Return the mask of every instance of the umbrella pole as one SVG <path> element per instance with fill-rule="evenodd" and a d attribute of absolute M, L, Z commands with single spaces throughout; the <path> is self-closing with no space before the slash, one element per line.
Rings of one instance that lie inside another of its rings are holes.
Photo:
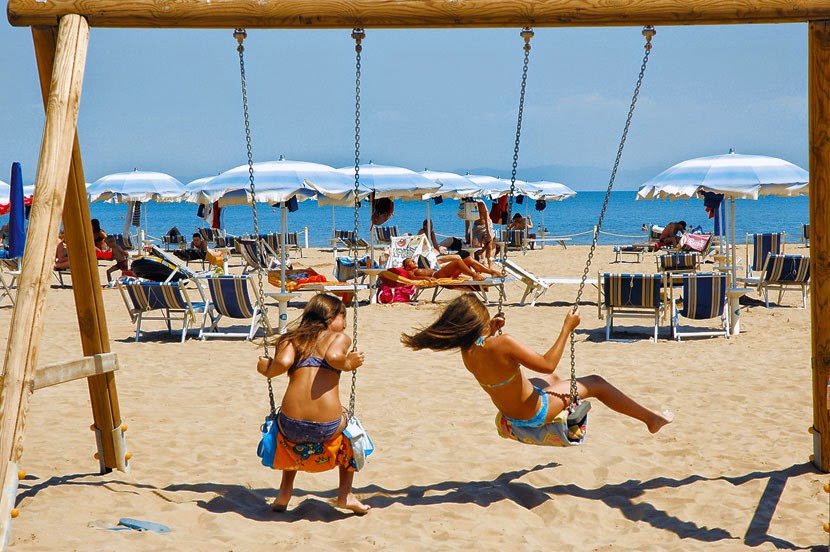
<path fill-rule="evenodd" d="M 735 198 L 729 198 L 730 206 L 728 219 L 731 237 L 729 248 L 729 261 L 731 273 L 731 289 L 728 295 L 728 302 L 729 314 L 728 321 L 730 328 L 730 335 L 738 335 L 740 332 L 740 297 L 744 294 L 744 290 L 738 288 L 737 281 L 735 219 Z"/>
<path fill-rule="evenodd" d="M 285 243 L 287 220 L 287 213 L 285 205 L 285 200 L 281 204 L 281 222 L 280 245 L 280 271 L 281 293 L 285 294 L 286 291 L 285 286 L 285 268 L 286 262 Z M 283 301 L 279 301 L 279 332 L 284 334 L 287 323 L 287 304 Z"/>

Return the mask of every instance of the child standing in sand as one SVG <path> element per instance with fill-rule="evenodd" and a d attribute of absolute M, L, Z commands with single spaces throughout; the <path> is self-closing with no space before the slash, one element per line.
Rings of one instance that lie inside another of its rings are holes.
<path fill-rule="evenodd" d="M 280 434 L 274 468 L 283 470 L 279 494 L 270 507 L 276 511 L 285 511 L 290 500 L 297 471 L 321 471 L 337 464 L 339 468 L 339 482 L 337 506 L 362 515 L 371 508 L 357 499 L 352 492 L 355 465 L 351 452 L 345 453 L 347 440 L 342 434 L 347 422 L 348 414 L 341 404 L 339 396 L 340 372 L 355 370 L 363 364 L 364 354 L 358 351 L 348 352 L 352 341 L 344 332 L 346 325 L 346 309 L 340 298 L 319 293 L 308 302 L 299 320 L 287 332 L 275 339 L 275 358 L 261 357 L 256 369 L 269 379 L 287 372 L 289 380 L 277 419 Z M 300 449 L 304 450 L 321 451 L 319 455 L 315 453 L 293 454 Z M 318 460 L 324 457 L 328 464 Z"/>
<path fill-rule="evenodd" d="M 116 263 L 107 269 L 106 274 L 108 283 L 112 281 L 112 275 L 116 270 L 120 270 L 122 273 L 129 270 L 129 252 L 118 244 L 114 235 L 110 235 L 105 238 L 105 242 L 108 248 L 112 253 L 112 257 L 115 262 Z"/>
<path fill-rule="evenodd" d="M 562 411 L 570 405 L 570 380 L 560 379 L 554 372 L 561 358 L 568 338 L 581 321 L 578 311 L 568 313 L 559 336 L 549 350 L 542 356 L 508 334 L 496 335 L 506 322 L 502 313 L 491 318 L 484 304 L 473 294 L 468 293 L 453 299 L 435 322 L 414 334 L 402 336 L 401 340 L 406 346 L 416 350 L 427 349 L 438 351 L 460 349 L 463 362 L 505 418 L 516 427 L 540 427 L 552 421 Z M 645 408 L 597 374 L 577 378 L 577 388 L 580 399 L 594 397 L 611 409 L 641 421 L 654 433 L 673 421 L 674 415 L 668 410 L 657 412 Z M 543 375 L 529 379 L 521 372 L 520 365 Z"/>

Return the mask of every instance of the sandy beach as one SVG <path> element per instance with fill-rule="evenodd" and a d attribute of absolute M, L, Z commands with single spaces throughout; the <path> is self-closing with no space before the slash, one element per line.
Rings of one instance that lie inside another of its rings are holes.
<path fill-rule="evenodd" d="M 436 303 L 364 305 L 359 309 L 358 344 L 368 360 L 358 373 L 356 410 L 377 448 L 355 480 L 355 493 L 373 509 L 361 518 L 332 508 L 337 472 L 298 475 L 295 494 L 285 514 L 269 510 L 281 474 L 260 465 L 255 450 L 268 402 L 266 380 L 255 371 L 258 345 L 241 340 L 179 341 L 156 321 L 138 344 L 118 290 L 103 290 L 111 344 L 119 359 L 118 393 L 131 459 L 131 473 L 98 474 L 87 383 L 76 381 L 37 391 L 31 400 L 21 468 L 28 473 L 18 492 L 19 517 L 12 522 L 11 550 L 145 551 L 168 550 L 225 551 L 294 550 L 576 550 L 699 551 L 826 549 L 829 496 L 821 488 L 829 479 L 810 464 L 812 411 L 809 309 L 801 309 L 798 293 L 785 293 L 784 308 L 766 309 L 753 292 L 742 309 L 740 336 L 671 341 L 667 324 L 654 344 L 642 322 L 622 321 L 636 327 L 629 342 L 605 342 L 605 321 L 597 318 L 596 272 L 654 272 L 653 254 L 636 263 L 614 264 L 610 246 L 598 250 L 583 297 L 583 323 L 577 332 L 576 367 L 578 375 L 598 373 L 650 408 L 671 408 L 677 419 L 657 434 L 593 401 L 587 440 L 581 447 L 553 448 L 524 445 L 498 437 L 494 424 L 495 409 L 455 353 L 412 352 L 400 345 L 399 334 L 428 323 L 455 292 L 445 291 Z M 552 343 L 577 292 L 575 284 L 553 285 L 535 307 L 517 305 L 523 287 L 513 282 L 507 285 L 506 330 L 542 352 Z M 82 356 L 72 290 L 53 288 L 49 292 L 39 365 Z M 588 246 L 554 247 L 509 256 L 539 276 L 580 277 Z M 109 530 L 124 516 L 169 525 L 170 533 Z M 311 250 L 294 262 L 331 274 L 331 250 Z M 0 324 L 9 325 L 12 308 L 0 306 Z M 350 377 L 341 380 L 341 399 L 348 402 Z M 290 303 L 289 320 L 296 318 L 304 302 Z M 274 379 L 278 401 L 287 379 Z M 802 245 L 788 244 L 787 252 L 809 253 Z M 558 370 L 565 375 L 570 367 L 564 360 Z"/>

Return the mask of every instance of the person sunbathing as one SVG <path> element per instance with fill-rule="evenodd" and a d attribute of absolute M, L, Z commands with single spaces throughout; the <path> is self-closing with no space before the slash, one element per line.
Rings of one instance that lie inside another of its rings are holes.
<path fill-rule="evenodd" d="M 474 270 L 463 261 L 460 257 L 454 256 L 449 256 L 454 258 L 438 260 L 443 263 L 437 271 L 429 268 L 419 268 L 416 261 L 410 258 L 404 260 L 403 264 L 403 268 L 411 280 L 428 280 L 440 278 L 457 278 L 463 274 L 477 281 L 485 280 L 487 276 Z"/>

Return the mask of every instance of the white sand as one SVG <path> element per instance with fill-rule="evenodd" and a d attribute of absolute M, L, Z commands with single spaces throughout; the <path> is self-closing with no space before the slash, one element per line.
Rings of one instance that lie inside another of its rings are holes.
<path fill-rule="evenodd" d="M 378 448 L 355 480 L 356 494 L 374 509 L 362 518 L 332 509 L 337 473 L 301 474 L 287 514 L 269 511 L 280 475 L 260 465 L 255 453 L 260 424 L 268 409 L 266 382 L 255 370 L 258 347 L 240 340 L 179 341 L 156 322 L 138 344 L 118 291 L 104 290 L 110 337 L 122 367 L 116 376 L 133 471 L 98 475 L 87 385 L 82 380 L 37 391 L 31 401 L 21 468 L 29 474 L 20 487 L 10 550 L 67 550 L 439 550 L 683 550 L 796 549 L 827 544 L 828 498 L 821 487 L 829 479 L 807 463 L 812 450 L 811 424 L 810 311 L 801 309 L 798 294 L 785 294 L 786 308 L 768 310 L 757 304 L 742 309 L 742 335 L 730 339 L 706 338 L 680 343 L 669 340 L 666 325 L 657 344 L 647 341 L 648 329 L 639 321 L 631 343 L 605 342 L 603 321 L 596 318 L 596 288 L 587 286 L 576 353 L 578 375 L 599 373 L 651 408 L 671 407 L 677 420 L 656 435 L 594 401 L 586 444 L 568 449 L 527 446 L 499 438 L 493 424 L 495 408 L 462 365 L 458 354 L 408 351 L 399 342 L 399 334 L 431 321 L 441 307 L 430 303 L 363 306 L 359 311 L 359 344 L 368 361 L 359 372 L 357 410 Z M 517 306 L 521 287 L 508 285 L 507 330 L 541 351 L 550 345 L 577 290 L 575 285 L 553 286 L 535 308 Z M 51 289 L 39 364 L 81 356 L 72 290 Z M 540 276 L 580 276 L 588 247 L 554 247 L 511 257 Z M 610 248 L 602 247 L 591 271 L 654 272 L 653 256 L 638 264 L 613 265 Z M 169 525 L 169 534 L 104 530 L 125 516 Z M 330 274 L 331 252 L 313 250 L 303 263 Z M 11 308 L 0 308 L 0 323 L 9 324 Z M 349 376 L 342 380 L 342 399 L 348 401 Z M 291 304 L 289 318 L 294 319 L 303 303 Z M 286 381 L 275 379 L 278 401 Z"/>

